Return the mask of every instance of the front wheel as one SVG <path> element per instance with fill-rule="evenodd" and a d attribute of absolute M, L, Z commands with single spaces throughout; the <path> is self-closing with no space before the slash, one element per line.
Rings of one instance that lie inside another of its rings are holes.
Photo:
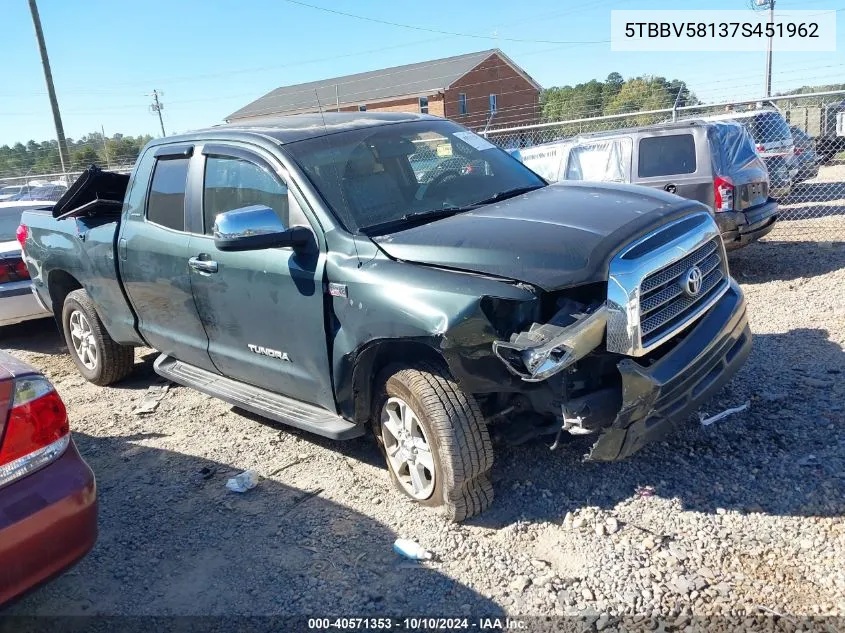
<path fill-rule="evenodd" d="M 134 347 L 120 345 L 114 341 L 105 329 L 94 307 L 93 303 L 85 290 L 79 289 L 68 294 L 65 300 L 62 313 L 62 323 L 65 340 L 70 354 L 80 373 L 88 381 L 101 386 L 112 384 L 131 373 L 134 362 Z"/>
<path fill-rule="evenodd" d="M 422 505 L 437 507 L 452 521 L 461 521 L 486 509 L 492 503 L 493 491 L 489 476 L 493 461 L 493 451 L 488 431 L 476 402 L 471 396 L 464 393 L 447 371 L 434 365 L 423 364 L 411 367 L 390 367 L 382 376 L 383 389 L 377 401 L 374 422 L 377 439 L 384 453 L 391 479 L 399 490 Z"/>

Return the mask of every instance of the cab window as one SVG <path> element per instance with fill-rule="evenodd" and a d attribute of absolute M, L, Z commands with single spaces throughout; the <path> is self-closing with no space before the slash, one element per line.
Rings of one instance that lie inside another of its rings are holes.
<path fill-rule="evenodd" d="M 216 216 L 221 213 L 249 206 L 260 205 L 273 209 L 286 228 L 291 226 L 289 196 L 288 188 L 276 175 L 259 165 L 239 158 L 210 156 L 206 159 L 203 202 L 204 230 L 207 235 L 212 234 Z"/>
<path fill-rule="evenodd" d="M 155 166 L 147 204 L 147 217 L 149 221 L 164 227 L 180 231 L 185 231 L 185 193 L 189 159 L 184 157 L 176 159 L 159 159 Z"/>

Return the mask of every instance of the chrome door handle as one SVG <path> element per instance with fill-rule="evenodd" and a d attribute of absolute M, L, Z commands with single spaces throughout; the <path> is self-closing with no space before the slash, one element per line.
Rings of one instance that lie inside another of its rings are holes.
<path fill-rule="evenodd" d="M 201 259 L 197 257 L 191 257 L 188 261 L 190 267 L 195 270 L 201 273 L 214 273 L 218 272 L 218 263 L 215 261 Z"/>

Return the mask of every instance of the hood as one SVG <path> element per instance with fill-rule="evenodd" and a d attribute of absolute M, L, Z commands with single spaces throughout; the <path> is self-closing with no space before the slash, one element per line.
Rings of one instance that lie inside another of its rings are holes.
<path fill-rule="evenodd" d="M 703 204 L 653 189 L 628 185 L 566 182 L 550 186 L 498 203 L 397 232 L 371 238 L 385 253 L 394 259 L 491 275 L 529 283 L 547 291 L 587 283 L 607 281 L 609 261 L 624 245 L 670 221 L 690 213 L 708 209 Z"/>

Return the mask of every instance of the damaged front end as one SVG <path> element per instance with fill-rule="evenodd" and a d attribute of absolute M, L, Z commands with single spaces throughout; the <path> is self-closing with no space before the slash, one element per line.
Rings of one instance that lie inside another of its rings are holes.
<path fill-rule="evenodd" d="M 532 324 L 526 329 L 493 343 L 493 351 L 509 370 L 526 384 L 525 389 L 555 391 L 554 396 L 544 400 L 551 406 L 535 412 L 557 422 L 538 426 L 542 433 L 600 434 L 585 458 L 592 461 L 614 461 L 630 456 L 646 444 L 663 436 L 676 421 L 687 415 L 729 380 L 744 362 L 750 350 L 751 340 L 742 293 L 733 281 L 728 291 L 695 325 L 659 349 L 637 358 L 606 351 L 607 307 L 605 303 L 585 304 L 570 300 L 560 300 L 560 308 L 548 322 Z"/>

